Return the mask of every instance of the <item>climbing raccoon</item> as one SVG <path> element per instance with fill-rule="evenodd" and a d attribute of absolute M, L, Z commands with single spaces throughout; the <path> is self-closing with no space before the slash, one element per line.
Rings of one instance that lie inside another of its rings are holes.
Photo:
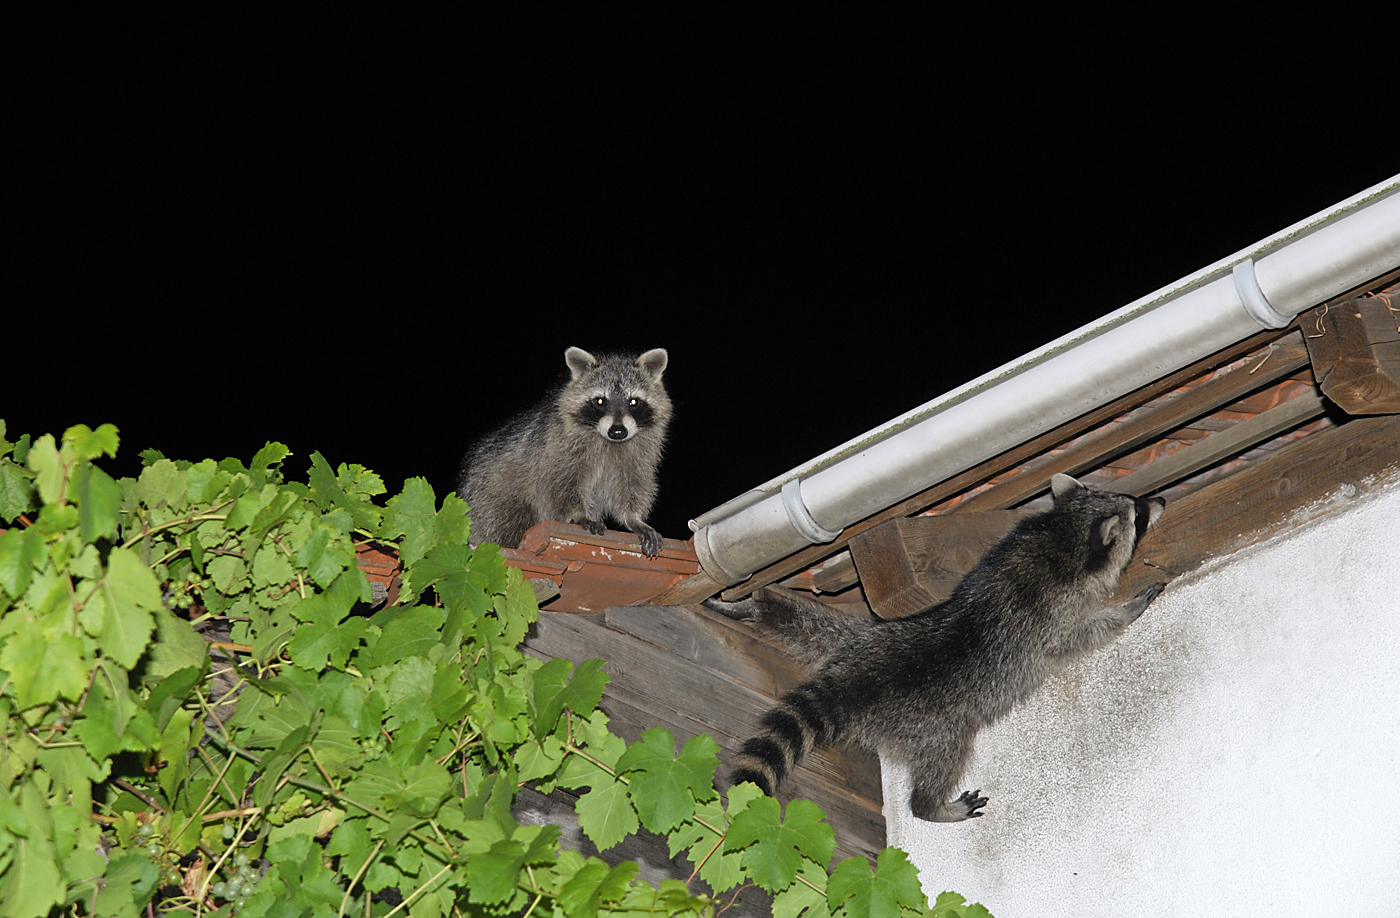
<path fill-rule="evenodd" d="M 634 359 L 625 355 L 594 355 L 572 346 L 564 354 L 571 377 L 538 404 L 479 440 L 464 457 L 457 492 L 471 508 L 472 538 L 515 548 L 530 527 L 546 519 L 580 523 L 596 534 L 604 533 L 604 519 L 611 517 L 638 535 L 643 553 L 654 558 L 661 549 L 661 535 L 645 522 L 657 494 L 656 475 L 672 407 L 661 378 L 669 360 L 665 349 L 649 350 Z"/>
<path fill-rule="evenodd" d="M 816 746 L 849 740 L 909 764 L 913 783 L 911 811 L 924 820 L 950 822 L 979 816 L 988 799 L 971 790 L 949 800 L 968 762 L 976 732 L 1004 715 L 1068 660 L 1108 643 L 1134 621 L 1162 591 L 1163 584 L 1152 585 L 1122 606 L 1103 608 L 1101 604 L 1117 584 L 1140 538 L 1165 507 L 1161 498 L 1141 499 L 1088 487 L 1065 474 L 1052 477 L 1053 509 L 1024 519 L 964 576 L 948 600 L 905 619 L 869 622 L 829 611 L 815 601 L 770 588 L 741 603 L 706 602 L 733 619 L 754 620 L 759 631 L 777 638 L 814 668 L 809 680 L 790 692 L 763 719 L 763 730 L 746 742 L 735 761 L 732 782 L 752 781 L 770 795 L 800 758 Z"/>

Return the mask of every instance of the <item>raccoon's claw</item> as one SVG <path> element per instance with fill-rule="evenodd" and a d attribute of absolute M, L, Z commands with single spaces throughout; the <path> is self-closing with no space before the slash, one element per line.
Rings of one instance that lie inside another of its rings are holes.
<path fill-rule="evenodd" d="M 979 811 L 989 803 L 989 798 L 980 795 L 980 789 L 973 791 L 965 791 L 954 801 L 953 806 L 960 806 L 966 809 L 966 815 L 962 818 L 977 818 L 986 814 Z"/>
<path fill-rule="evenodd" d="M 639 525 L 635 530 L 640 542 L 643 553 L 648 557 L 654 558 L 658 556 L 662 546 L 662 537 L 656 530 L 644 525 Z"/>
<path fill-rule="evenodd" d="M 1147 608 L 1165 589 L 1165 583 L 1155 583 L 1140 592 L 1123 607 L 1130 620 L 1134 620 L 1142 614 Z"/>

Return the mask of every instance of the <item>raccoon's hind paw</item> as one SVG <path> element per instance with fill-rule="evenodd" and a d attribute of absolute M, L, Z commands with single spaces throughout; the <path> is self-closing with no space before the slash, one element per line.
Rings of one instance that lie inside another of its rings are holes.
<path fill-rule="evenodd" d="M 1131 600 L 1122 607 L 1130 622 L 1134 620 L 1142 614 L 1147 608 L 1165 589 L 1165 583 L 1155 583 L 1140 592 Z"/>
<path fill-rule="evenodd" d="M 576 524 L 586 528 L 592 535 L 603 535 L 606 531 L 606 526 L 601 520 L 586 519 L 576 520 Z"/>
<path fill-rule="evenodd" d="M 750 601 L 736 603 L 725 602 L 714 598 L 710 598 L 702 601 L 701 605 L 728 618 L 738 621 L 752 621 L 758 618 Z"/>
<path fill-rule="evenodd" d="M 988 798 L 980 795 L 980 790 L 963 792 L 958 798 L 950 801 L 934 801 L 926 792 L 916 789 L 910 801 L 911 810 L 916 817 L 933 822 L 955 822 L 986 815 L 980 811 L 988 802 Z"/>
<path fill-rule="evenodd" d="M 985 815 L 981 810 L 989 802 L 989 798 L 980 795 L 980 789 L 973 791 L 964 791 L 952 804 L 953 808 L 963 807 L 966 812 L 965 818 L 976 818 Z"/>

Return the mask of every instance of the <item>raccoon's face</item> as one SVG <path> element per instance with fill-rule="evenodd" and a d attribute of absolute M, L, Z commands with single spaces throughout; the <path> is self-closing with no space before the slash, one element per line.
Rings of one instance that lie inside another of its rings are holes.
<path fill-rule="evenodd" d="M 607 390 L 596 390 L 584 401 L 576 416 L 580 424 L 592 428 L 600 436 L 614 442 L 625 442 L 653 424 L 653 410 L 641 394 L 627 391 L 619 385 Z"/>
<path fill-rule="evenodd" d="M 1147 530 L 1159 517 L 1165 506 L 1164 499 L 1134 497 L 1083 485 L 1067 475 L 1056 475 L 1051 479 L 1056 509 L 1069 512 L 1088 530 L 1084 534 L 1087 551 L 1084 561 L 1085 571 L 1108 574 L 1116 582 L 1117 577 L 1127 565 L 1133 552 Z"/>

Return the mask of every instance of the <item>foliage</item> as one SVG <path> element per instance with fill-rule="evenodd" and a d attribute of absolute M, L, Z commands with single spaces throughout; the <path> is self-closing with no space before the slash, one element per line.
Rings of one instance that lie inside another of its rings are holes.
<path fill-rule="evenodd" d="M 722 801 L 713 784 L 718 748 L 708 736 L 693 737 L 677 755 L 671 733 L 656 728 L 630 747 L 611 733 L 597 706 L 607 681 L 600 661 L 539 663 L 518 648 L 537 611 L 530 589 L 490 546 L 471 549 L 466 506 L 453 494 L 438 503 L 426 481 L 414 479 L 381 507 L 381 479 L 359 465 L 332 466 L 314 453 L 307 484 L 283 480 L 288 448 L 270 442 L 249 461 L 172 461 L 149 449 L 139 478 L 115 481 L 93 462 L 118 450 L 118 433 L 110 424 L 10 443 L 0 421 L 0 517 L 13 525 L 0 538 L 0 915 L 28 918 L 63 913 L 131 917 L 156 910 L 245 916 L 544 915 L 568 917 L 712 914 L 750 882 L 773 892 L 776 916 L 987 915 L 946 892 L 931 910 L 902 851 L 842 862 L 828 875 L 834 837 L 814 804 L 796 800 L 786 809 L 743 784 Z M 581 828 L 603 850 L 644 826 L 687 855 L 716 898 L 671 879 L 654 886 L 635 878 L 636 864 L 612 865 L 560 848 L 558 827 L 517 824 L 509 807 L 525 782 L 585 790 L 576 809 Z M 375 609 L 372 585 L 356 564 L 356 545 L 371 540 L 394 543 L 404 564 L 399 601 Z"/>

